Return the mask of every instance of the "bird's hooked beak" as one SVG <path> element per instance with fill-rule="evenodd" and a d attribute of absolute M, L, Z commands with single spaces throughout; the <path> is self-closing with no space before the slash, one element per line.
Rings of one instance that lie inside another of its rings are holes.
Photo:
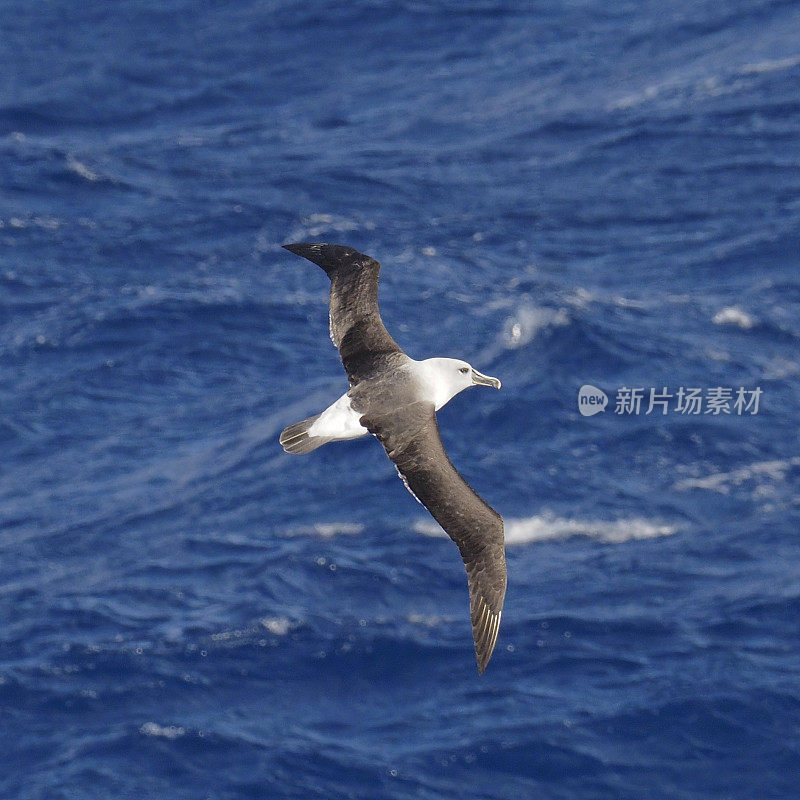
<path fill-rule="evenodd" d="M 499 390 L 501 387 L 501 381 L 497 378 L 485 375 L 473 368 L 472 371 L 472 381 L 474 385 L 478 385 L 492 387 Z"/>

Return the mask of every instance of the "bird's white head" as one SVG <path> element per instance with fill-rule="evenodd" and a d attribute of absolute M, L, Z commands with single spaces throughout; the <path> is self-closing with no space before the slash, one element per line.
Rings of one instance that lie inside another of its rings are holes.
<path fill-rule="evenodd" d="M 465 361 L 449 358 L 432 358 L 419 362 L 422 380 L 425 385 L 426 392 L 438 410 L 457 394 L 473 385 L 489 386 L 498 389 L 502 388 L 500 379 L 482 374 Z"/>

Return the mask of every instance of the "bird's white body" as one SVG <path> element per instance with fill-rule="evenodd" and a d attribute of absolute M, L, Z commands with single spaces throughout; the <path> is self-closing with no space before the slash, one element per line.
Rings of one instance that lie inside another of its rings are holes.
<path fill-rule="evenodd" d="M 368 430 L 360 423 L 360 414 L 351 408 L 351 400 L 348 394 L 344 394 L 335 402 L 321 413 L 314 423 L 308 428 L 308 436 L 314 438 L 325 438 L 329 440 L 345 440 L 357 438 L 367 434 Z"/>
<path fill-rule="evenodd" d="M 406 368 L 411 371 L 418 383 L 422 399 L 434 403 L 436 412 L 457 394 L 475 383 L 474 376 L 476 372 L 470 365 L 463 361 L 447 358 L 433 358 L 422 361 L 415 361 L 409 358 Z M 329 441 L 354 439 L 367 434 L 368 430 L 360 422 L 361 414 L 352 408 L 349 393 L 346 393 L 320 414 L 307 431 L 309 438 L 323 438 Z"/>

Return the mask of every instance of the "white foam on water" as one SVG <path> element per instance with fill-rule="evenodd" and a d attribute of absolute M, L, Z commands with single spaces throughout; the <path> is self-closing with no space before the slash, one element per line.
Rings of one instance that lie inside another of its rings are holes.
<path fill-rule="evenodd" d="M 173 740 L 185 735 L 186 731 L 185 727 L 172 725 L 164 726 L 154 722 L 146 722 L 140 727 L 139 732 L 146 736 L 163 738 Z"/>
<path fill-rule="evenodd" d="M 748 329 L 753 327 L 755 323 L 754 318 L 738 306 L 731 306 L 721 309 L 713 318 L 714 324 L 721 325 L 732 325 L 744 329 Z"/>
<path fill-rule="evenodd" d="M 735 68 L 731 71 L 726 70 L 717 74 L 695 74 L 685 75 L 678 72 L 671 75 L 665 80 L 647 85 L 614 100 L 606 105 L 608 111 L 627 110 L 654 101 L 670 102 L 683 104 L 701 102 L 705 98 L 735 94 L 749 87 L 755 76 L 766 73 L 791 69 L 800 64 L 800 53 L 786 57 L 747 63 Z"/>
<path fill-rule="evenodd" d="M 608 105 L 608 110 L 626 110 L 642 104 L 657 97 L 663 92 L 666 87 L 674 85 L 670 83 L 663 84 L 652 84 L 639 91 L 631 93 L 622 97 Z"/>
<path fill-rule="evenodd" d="M 800 54 L 779 59 L 769 59 L 754 63 L 744 65 L 741 69 L 742 74 L 760 74 L 787 69 L 789 69 L 800 64 Z"/>
<path fill-rule="evenodd" d="M 243 628 L 224 630 L 211 635 L 211 640 L 215 643 L 228 643 L 234 646 L 252 641 L 263 636 L 263 632 L 266 631 L 276 636 L 284 637 L 299 624 L 285 617 L 277 616 L 275 617 L 265 617 L 259 620 L 257 624 Z"/>
<path fill-rule="evenodd" d="M 591 291 L 582 287 L 577 287 L 574 292 L 565 296 L 565 301 L 574 308 L 583 309 L 587 308 L 589 305 L 597 301 L 597 296 Z"/>
<path fill-rule="evenodd" d="M 776 357 L 771 359 L 765 364 L 762 374 L 763 378 L 775 380 L 786 378 L 800 373 L 800 365 L 797 361 L 793 361 L 785 358 Z"/>
<path fill-rule="evenodd" d="M 332 538 L 339 535 L 356 535 L 364 532 L 364 526 L 356 523 L 342 522 L 333 521 L 316 523 L 309 526 L 284 530 L 282 533 L 287 536 L 296 536 L 307 535 L 316 536 L 324 538 Z"/>
<path fill-rule="evenodd" d="M 678 531 L 674 525 L 639 517 L 622 518 L 615 520 L 590 520 L 560 517 L 546 512 L 522 518 L 510 518 L 505 520 L 505 539 L 508 546 L 526 544 L 531 542 L 548 541 L 564 539 L 574 536 L 585 536 L 602 542 L 617 544 L 633 540 L 640 540 L 672 535 Z M 446 536 L 443 530 L 432 521 L 420 520 L 412 526 L 417 533 L 432 536 Z"/>
<path fill-rule="evenodd" d="M 309 237 L 315 239 L 329 233 L 348 233 L 362 229 L 361 222 L 331 213 L 313 213 L 303 219 L 301 225 L 293 231 L 289 239 L 293 241 L 302 241 Z M 372 229 L 368 223 L 363 225 L 367 229 Z"/>
<path fill-rule="evenodd" d="M 787 472 L 793 467 L 800 466 L 800 456 L 791 458 L 759 462 L 730 471 L 714 473 L 701 477 L 686 478 L 676 482 L 672 488 L 681 491 L 696 489 L 713 491 L 728 495 L 733 488 L 752 481 L 758 482 L 765 480 L 776 482 L 785 482 Z"/>
<path fill-rule="evenodd" d="M 340 535 L 356 535 L 362 533 L 364 529 L 363 525 L 353 523 L 337 522 L 329 523 L 317 523 L 312 527 L 312 532 L 321 537 L 328 538 Z"/>
<path fill-rule="evenodd" d="M 506 322 L 503 337 L 505 346 L 510 349 L 521 347 L 527 344 L 542 330 L 549 327 L 569 325 L 569 317 L 565 309 L 561 308 L 557 309 L 533 306 L 525 304 L 519 307 Z"/>
<path fill-rule="evenodd" d="M 437 627 L 446 621 L 444 617 L 437 615 L 413 613 L 413 612 L 408 615 L 407 619 L 411 624 L 430 628 Z"/>
<path fill-rule="evenodd" d="M 292 624 L 289 619 L 281 617 L 266 617 L 260 620 L 261 626 L 271 633 L 277 636 L 284 636 L 290 631 Z"/>
<path fill-rule="evenodd" d="M 71 155 L 67 159 L 66 166 L 71 172 L 88 181 L 95 182 L 99 180 L 99 175 L 93 171 L 91 169 Z"/>

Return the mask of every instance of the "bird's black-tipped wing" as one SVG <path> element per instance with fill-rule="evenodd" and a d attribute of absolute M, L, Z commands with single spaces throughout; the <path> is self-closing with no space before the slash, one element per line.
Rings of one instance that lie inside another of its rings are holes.
<path fill-rule="evenodd" d="M 440 436 L 433 405 L 425 402 L 415 402 L 388 412 L 366 410 L 361 421 L 382 443 L 389 457 L 395 464 L 408 489 L 427 509 L 458 546 L 467 571 L 470 600 L 470 613 L 479 673 L 483 673 L 496 645 L 506 588 L 506 570 L 503 521 L 500 515 L 478 496 L 457 471 L 445 452 Z M 357 408 L 359 390 L 355 388 L 353 404 Z"/>
<path fill-rule="evenodd" d="M 377 297 L 380 266 L 379 262 L 349 247 L 320 243 L 297 243 L 284 245 L 286 249 L 315 263 L 323 269 L 331 280 L 330 299 L 330 336 L 339 353 L 352 386 L 374 374 L 386 361 L 403 352 L 385 328 L 380 316 Z"/>

